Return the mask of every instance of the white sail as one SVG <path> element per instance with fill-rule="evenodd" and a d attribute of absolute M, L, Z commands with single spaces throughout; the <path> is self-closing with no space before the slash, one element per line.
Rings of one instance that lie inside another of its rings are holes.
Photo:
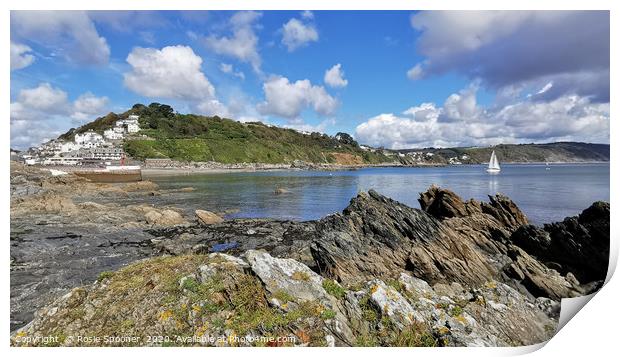
<path fill-rule="evenodd" d="M 494 151 L 493 150 L 488 166 L 488 170 L 486 171 L 493 172 L 499 172 L 500 170 L 500 166 L 496 155 Z"/>

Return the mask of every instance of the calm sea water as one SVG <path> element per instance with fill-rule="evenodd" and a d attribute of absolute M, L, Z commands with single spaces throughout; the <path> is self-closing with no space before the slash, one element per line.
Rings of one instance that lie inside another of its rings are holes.
<path fill-rule="evenodd" d="M 500 175 L 488 175 L 483 166 L 471 165 L 425 168 L 368 168 L 352 171 L 281 171 L 242 173 L 210 174 L 158 177 L 149 178 L 165 189 L 191 186 L 197 189 L 193 192 L 161 196 L 156 199 L 161 203 L 183 206 L 190 210 L 198 208 L 220 212 L 228 211 L 227 218 L 269 218 L 303 220 L 317 219 L 344 209 L 357 192 L 372 189 L 410 206 L 419 207 L 417 200 L 419 193 L 424 191 L 432 184 L 451 189 L 465 199 L 488 200 L 487 195 L 502 193 L 513 199 L 535 225 L 560 220 L 567 216 L 576 215 L 596 200 L 610 200 L 609 164 L 559 164 L 550 166 L 548 171 L 544 165 L 503 165 Z M 273 192 L 279 187 L 290 192 L 278 195 Z"/>

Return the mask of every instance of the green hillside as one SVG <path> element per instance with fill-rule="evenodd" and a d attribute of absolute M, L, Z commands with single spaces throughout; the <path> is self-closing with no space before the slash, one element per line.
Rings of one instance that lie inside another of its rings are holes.
<path fill-rule="evenodd" d="M 290 163 L 296 160 L 315 163 L 367 164 L 372 163 L 388 162 L 394 160 L 381 154 L 366 152 L 360 149 L 358 145 L 348 134 L 340 133 L 339 139 L 321 133 L 303 134 L 294 130 L 265 125 L 259 122 L 243 123 L 227 119 L 189 114 L 176 114 L 171 106 L 153 103 L 148 106 L 136 104 L 127 112 L 120 114 L 111 113 L 79 128 L 71 130 L 60 137 L 69 141 L 75 134 L 90 130 L 100 132 L 114 125 L 115 121 L 126 117 L 131 114 L 139 114 L 141 130 L 138 136 L 125 140 L 124 150 L 135 159 L 156 158 L 168 158 L 181 161 L 214 161 L 224 163 Z"/>
<path fill-rule="evenodd" d="M 434 157 L 426 157 L 426 164 L 446 164 L 450 158 L 456 158 L 464 164 L 487 162 L 493 149 L 501 162 L 567 162 L 610 161 L 610 145 L 567 142 L 540 144 L 504 144 L 488 147 L 426 148 L 425 149 L 364 151 L 349 134 L 339 133 L 333 137 L 321 133 L 303 134 L 295 130 L 266 125 L 260 122 L 242 123 L 229 119 L 177 113 L 168 105 L 153 103 L 147 106 L 138 104 L 121 114 L 110 113 L 78 128 L 72 129 L 58 138 L 71 141 L 75 134 L 91 130 L 101 133 L 106 129 L 113 127 L 117 120 L 124 119 L 133 114 L 139 115 L 141 131 L 136 135 L 128 137 L 124 143 L 124 150 L 135 159 L 158 158 L 168 158 L 180 161 L 214 161 L 222 163 L 291 163 L 296 160 L 313 163 L 364 164 L 387 163 L 397 160 L 407 165 L 421 164 L 411 160 L 408 155 L 400 156 L 395 154 L 412 152 L 435 153 Z"/>
<path fill-rule="evenodd" d="M 567 162 L 590 161 L 609 161 L 610 155 L 610 146 L 605 144 L 595 144 L 572 142 L 556 142 L 558 143 L 538 144 L 529 144 L 511 145 L 503 144 L 488 148 L 471 148 L 464 150 L 472 159 L 483 162 L 487 161 L 494 149 L 499 159 L 505 162 Z"/>
<path fill-rule="evenodd" d="M 488 162 L 492 151 L 495 151 L 500 162 L 513 162 L 517 163 L 538 162 L 579 162 L 610 161 L 610 146 L 607 144 L 595 144 L 575 142 L 555 142 L 557 143 L 533 144 L 503 144 L 487 147 L 477 147 L 443 148 L 439 149 L 433 148 L 426 149 L 404 150 L 399 151 L 405 153 L 415 151 L 431 152 L 440 157 L 435 160 L 444 161 L 452 157 L 456 157 L 460 158 L 465 154 L 469 158 L 465 160 L 459 160 L 465 163 L 481 163 Z"/>

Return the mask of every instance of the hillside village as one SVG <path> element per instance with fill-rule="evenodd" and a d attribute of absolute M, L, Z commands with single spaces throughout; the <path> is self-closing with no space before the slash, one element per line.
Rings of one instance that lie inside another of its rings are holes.
<path fill-rule="evenodd" d="M 69 165 L 73 166 L 84 165 L 110 164 L 113 162 L 122 160 L 126 155 L 122 147 L 123 141 L 128 134 L 136 133 L 140 131 L 139 120 L 139 115 L 129 115 L 127 119 L 123 119 L 116 121 L 114 127 L 104 130 L 102 135 L 92 130 L 75 134 L 73 141 L 58 139 L 54 139 L 47 142 L 38 147 L 32 148 L 20 156 L 26 165 Z"/>

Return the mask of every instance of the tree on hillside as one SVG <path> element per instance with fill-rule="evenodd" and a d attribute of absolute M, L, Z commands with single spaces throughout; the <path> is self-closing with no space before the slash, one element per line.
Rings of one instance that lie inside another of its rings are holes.
<path fill-rule="evenodd" d="M 356 147 L 359 145 L 358 144 L 349 133 L 339 132 L 335 135 L 336 140 L 337 140 L 341 143 L 347 145 L 351 145 Z"/>

